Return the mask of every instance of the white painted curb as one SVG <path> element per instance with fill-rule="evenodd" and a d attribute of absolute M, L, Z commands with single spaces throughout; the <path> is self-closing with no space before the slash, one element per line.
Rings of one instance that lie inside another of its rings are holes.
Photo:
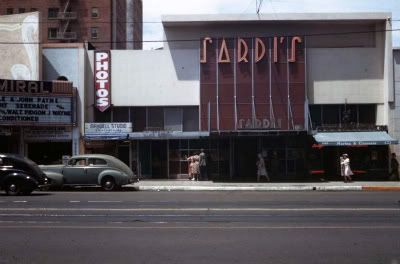
<path fill-rule="evenodd" d="M 362 191 L 362 186 L 134 186 L 139 191 Z"/>

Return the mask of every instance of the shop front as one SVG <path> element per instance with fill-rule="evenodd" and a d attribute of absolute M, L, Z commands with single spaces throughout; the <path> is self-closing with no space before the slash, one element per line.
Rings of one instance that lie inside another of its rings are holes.
<path fill-rule="evenodd" d="M 347 153 L 351 162 L 351 167 L 354 174 L 353 180 L 388 180 L 390 152 L 389 145 L 398 144 L 398 141 L 394 139 L 385 131 L 347 131 L 345 132 L 319 132 L 313 135 L 315 142 L 312 146 L 309 157 L 310 163 L 310 174 L 316 179 L 320 178 L 326 180 L 340 179 L 340 156 Z"/>
<path fill-rule="evenodd" d="M 38 81 L 6 80 L 0 80 L 1 93 L 0 98 L 0 140 L 1 152 L 17 153 L 29 157 L 34 161 L 41 164 L 48 164 L 57 163 L 61 161 L 63 155 L 71 155 L 73 142 L 72 129 L 75 124 L 76 116 L 76 93 L 72 86 L 72 83 L 56 81 L 52 82 Z"/>

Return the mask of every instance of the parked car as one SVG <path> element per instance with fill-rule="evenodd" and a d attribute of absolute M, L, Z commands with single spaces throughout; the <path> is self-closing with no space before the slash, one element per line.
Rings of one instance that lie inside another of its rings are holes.
<path fill-rule="evenodd" d="M 51 186 L 56 187 L 61 187 L 66 185 L 73 186 L 87 186 L 100 185 L 104 190 L 109 191 L 117 189 L 123 185 L 132 183 L 136 180 L 133 172 L 127 165 L 120 160 L 110 155 L 96 154 L 88 154 L 82 155 L 72 156 L 66 164 L 54 165 L 40 165 L 40 167 L 51 181 Z"/>
<path fill-rule="evenodd" d="M 0 188 L 6 191 L 7 195 L 17 195 L 21 194 L 28 195 L 34 190 L 40 188 L 46 188 L 49 182 L 46 176 L 43 171 L 39 168 L 37 164 L 27 158 L 18 155 L 12 154 L 0 154 Z"/>

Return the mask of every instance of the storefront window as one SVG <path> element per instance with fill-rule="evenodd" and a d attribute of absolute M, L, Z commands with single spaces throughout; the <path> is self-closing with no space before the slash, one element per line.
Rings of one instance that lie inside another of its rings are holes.
<path fill-rule="evenodd" d="M 164 123 L 165 121 L 164 129 L 168 131 L 182 131 L 182 108 L 172 107 L 170 108 L 165 108 L 164 111 L 165 118 Z"/>
<path fill-rule="evenodd" d="M 149 131 L 156 130 L 164 130 L 164 112 L 162 107 L 149 107 L 147 110 L 147 118 L 148 122 L 147 130 L 151 130 Z"/>
<path fill-rule="evenodd" d="M 184 107 L 183 110 L 183 131 L 198 131 L 199 129 L 199 116 L 198 107 Z"/>
<path fill-rule="evenodd" d="M 96 108 L 94 111 L 94 121 L 97 122 L 111 122 L 111 110 L 109 109 L 103 112 L 101 112 Z"/>
<path fill-rule="evenodd" d="M 130 112 L 130 122 L 132 122 L 133 126 L 133 131 L 138 132 L 144 131 L 146 127 L 146 108 L 144 107 L 131 107 Z"/>
<path fill-rule="evenodd" d="M 112 121 L 115 122 L 129 122 L 129 107 L 114 107 L 112 110 Z"/>
<path fill-rule="evenodd" d="M 339 106 L 337 105 L 323 105 L 322 108 L 322 117 L 323 125 L 337 126 L 340 122 L 339 121 Z"/>
<path fill-rule="evenodd" d="M 366 125 L 375 125 L 376 121 L 376 105 L 372 104 L 366 104 L 364 105 L 359 105 L 358 108 L 359 112 L 358 115 L 359 119 L 359 123 L 361 126 Z"/>

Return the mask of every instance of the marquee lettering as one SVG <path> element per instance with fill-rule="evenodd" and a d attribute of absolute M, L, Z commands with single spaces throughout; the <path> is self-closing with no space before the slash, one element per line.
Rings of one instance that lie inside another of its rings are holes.
<path fill-rule="evenodd" d="M 255 61 L 256 63 L 260 61 L 265 55 L 266 48 L 265 45 L 260 38 L 256 38 L 255 49 Z"/>
<path fill-rule="evenodd" d="M 202 63 L 206 63 L 207 61 L 207 43 L 212 43 L 212 39 L 209 37 L 205 37 L 203 40 L 203 56 L 200 61 Z"/>
<path fill-rule="evenodd" d="M 248 52 L 248 48 L 247 44 L 244 39 L 240 38 L 238 40 L 238 62 L 243 62 L 241 61 L 248 62 L 247 56 Z"/>
<path fill-rule="evenodd" d="M 272 47 L 270 47 L 272 50 L 272 60 L 275 64 L 278 62 L 279 50 L 283 48 L 285 40 L 287 39 L 291 42 L 287 45 L 289 50 L 289 44 L 290 44 L 290 54 L 288 59 L 287 57 L 287 61 L 292 63 L 296 61 L 296 47 L 302 42 L 302 38 L 299 36 L 295 36 L 290 39 L 290 38 L 274 36 L 272 39 Z M 243 62 L 248 63 L 249 61 L 249 48 L 247 42 L 242 38 L 237 38 L 237 63 Z M 260 38 L 256 36 L 254 43 L 255 63 L 259 62 L 266 57 L 267 44 Z M 230 63 L 231 61 L 226 41 L 223 37 L 221 43 L 218 48 L 218 63 Z M 207 63 L 207 52 L 208 44 L 210 44 L 214 41 L 209 37 L 205 37 L 202 42 L 202 50 L 201 54 L 200 63 Z"/>
<path fill-rule="evenodd" d="M 219 55 L 219 60 L 217 60 L 221 63 L 230 63 L 230 58 L 226 43 L 225 39 L 223 39 L 220 50 Z"/>

